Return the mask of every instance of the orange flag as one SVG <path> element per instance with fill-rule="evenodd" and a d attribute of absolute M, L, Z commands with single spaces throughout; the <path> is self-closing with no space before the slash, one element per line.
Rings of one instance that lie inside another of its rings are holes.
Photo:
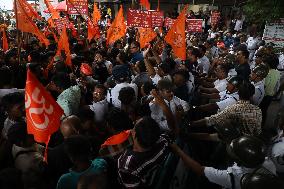
<path fill-rule="evenodd" d="M 182 12 L 181 12 L 179 16 L 176 20 L 171 29 L 170 29 L 165 37 L 165 41 L 169 44 L 170 44 L 176 56 L 181 59 L 184 60 L 186 59 L 186 49 L 185 32 L 185 28 L 186 14 L 188 7 L 188 5 L 186 5 Z"/>
<path fill-rule="evenodd" d="M 56 19 L 60 18 L 60 17 L 59 13 L 55 10 L 49 1 L 50 0 L 44 0 L 45 3 L 49 12 L 51 15 L 52 19 Z"/>
<path fill-rule="evenodd" d="M 99 38 L 100 36 L 100 31 L 98 25 L 98 21 L 100 20 L 101 16 L 99 9 L 98 10 L 97 5 L 95 2 L 94 5 L 93 16 L 93 20 L 92 22 L 89 18 L 88 21 L 88 39 L 89 41 L 95 37 L 95 38 Z"/>
<path fill-rule="evenodd" d="M 29 69 L 27 72 L 27 77 L 25 91 L 25 104 L 26 114 L 27 132 L 34 135 L 35 142 L 44 143 L 46 144 L 45 159 L 46 161 L 47 152 L 47 148 L 48 144 L 51 134 L 57 131 L 60 125 L 60 119 L 64 112 L 62 109 L 53 98 L 45 89 L 45 88 L 37 79 Z"/>
<path fill-rule="evenodd" d="M 6 52 L 9 48 L 8 41 L 5 30 L 4 29 L 3 27 L 2 36 L 2 47 L 4 52 Z"/>
<path fill-rule="evenodd" d="M 140 0 L 140 5 L 144 7 L 148 10 L 150 10 L 150 4 L 148 0 Z"/>
<path fill-rule="evenodd" d="M 18 19 L 17 25 L 17 29 L 21 30 L 22 32 L 26 32 L 34 34 L 39 39 L 41 43 L 43 43 L 47 46 L 49 45 L 49 41 L 37 27 L 30 17 L 27 14 L 25 10 L 26 10 L 26 6 L 23 2 L 22 0 L 15 0 L 16 8 L 17 12 L 16 13 L 17 21 Z"/>
<path fill-rule="evenodd" d="M 25 6 L 25 10 L 28 16 L 33 19 L 41 19 L 41 18 L 38 14 L 33 8 L 31 5 L 32 4 L 30 4 L 25 0 L 22 1 Z"/>
<path fill-rule="evenodd" d="M 65 62 L 68 66 L 72 66 L 71 58 L 71 54 L 69 46 L 69 41 L 68 36 L 66 31 L 66 27 L 64 25 L 64 29 L 63 27 L 62 32 L 59 40 L 58 43 L 57 51 L 56 56 L 61 56 L 61 51 L 65 51 L 66 58 L 66 62 Z"/>
<path fill-rule="evenodd" d="M 154 32 L 152 28 L 139 28 L 139 35 L 140 47 L 143 48 L 147 45 L 146 44 L 153 40 L 157 35 L 156 32 Z"/>
<path fill-rule="evenodd" d="M 122 37 L 126 34 L 126 25 L 124 21 L 123 10 L 122 6 L 120 6 L 120 9 L 116 17 L 113 22 L 109 28 L 107 32 L 107 44 L 111 44 Z"/>

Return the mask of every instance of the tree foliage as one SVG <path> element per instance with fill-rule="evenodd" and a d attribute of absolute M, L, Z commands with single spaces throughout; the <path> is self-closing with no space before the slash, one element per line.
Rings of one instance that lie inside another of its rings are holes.
<path fill-rule="evenodd" d="M 248 0 L 244 6 L 243 9 L 246 15 L 247 15 L 247 19 L 253 23 L 261 25 L 267 21 L 275 20 L 280 18 L 284 18 L 284 0 Z"/>

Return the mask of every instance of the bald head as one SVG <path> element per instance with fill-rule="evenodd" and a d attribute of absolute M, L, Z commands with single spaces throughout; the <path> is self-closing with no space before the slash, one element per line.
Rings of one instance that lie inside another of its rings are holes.
<path fill-rule="evenodd" d="M 60 130 L 64 138 L 69 138 L 70 136 L 79 134 L 82 128 L 80 119 L 76 116 L 74 115 L 73 115 L 66 117 L 61 123 Z"/>

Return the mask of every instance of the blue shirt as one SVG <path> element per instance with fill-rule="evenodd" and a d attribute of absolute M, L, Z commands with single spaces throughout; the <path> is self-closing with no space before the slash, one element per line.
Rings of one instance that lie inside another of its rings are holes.
<path fill-rule="evenodd" d="M 136 64 L 137 61 L 140 61 L 144 59 L 144 58 L 141 52 L 137 52 L 132 55 L 132 59 L 131 59 L 130 63 L 135 64 Z"/>
<path fill-rule="evenodd" d="M 56 189 L 76 189 L 78 181 L 81 175 L 89 173 L 95 173 L 99 174 L 103 172 L 107 169 L 107 164 L 105 160 L 100 158 L 96 158 L 96 159 L 92 161 L 91 166 L 86 170 L 82 172 L 76 172 L 71 169 L 69 173 L 64 174 L 59 178 Z"/>

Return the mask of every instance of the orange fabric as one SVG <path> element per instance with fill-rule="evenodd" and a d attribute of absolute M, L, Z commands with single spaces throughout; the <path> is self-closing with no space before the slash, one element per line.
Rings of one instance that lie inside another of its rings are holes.
<path fill-rule="evenodd" d="M 186 15 L 188 7 L 188 5 L 187 5 L 180 14 L 178 18 L 176 20 L 171 29 L 170 29 L 165 37 L 165 41 L 169 44 L 170 44 L 173 50 L 175 55 L 179 58 L 183 60 L 187 59 L 186 58 L 186 50 L 185 31 L 185 27 Z"/>
<path fill-rule="evenodd" d="M 60 18 L 60 17 L 59 13 L 55 10 L 49 1 L 50 0 L 44 0 L 45 3 L 48 9 L 48 10 L 52 17 L 52 19 L 56 19 Z"/>
<path fill-rule="evenodd" d="M 27 71 L 27 76 L 25 92 L 25 102 L 26 114 L 27 130 L 29 134 L 33 134 L 35 141 L 40 143 L 44 143 L 48 142 L 48 139 L 51 134 L 57 131 L 60 125 L 60 119 L 64 112 L 60 106 L 56 102 L 50 94 L 46 91 L 44 86 L 40 83 L 30 70 Z"/>
<path fill-rule="evenodd" d="M 124 21 L 123 10 L 122 6 L 120 6 L 120 9 L 116 17 L 111 25 L 107 31 L 107 44 L 111 44 L 122 37 L 126 34 L 126 25 Z"/>
<path fill-rule="evenodd" d="M 56 56 L 61 56 L 61 51 L 65 51 L 66 58 L 66 62 L 65 62 L 68 66 L 72 66 L 71 59 L 71 54 L 69 46 L 69 41 L 68 36 L 66 31 L 66 27 L 64 25 L 64 29 L 63 27 L 62 32 L 60 38 L 58 42 L 58 46 Z"/>
<path fill-rule="evenodd" d="M 27 14 L 25 10 L 26 10 L 26 6 L 23 2 L 23 0 L 16 0 L 17 11 L 16 14 L 18 22 L 17 23 L 17 29 L 21 30 L 22 32 L 26 32 L 34 34 L 39 39 L 41 43 L 43 43 L 47 46 L 49 45 L 49 41 L 37 27 L 35 24 Z"/>
<path fill-rule="evenodd" d="M 44 156 L 44 160 L 47 161 L 47 153 L 48 145 L 50 137 L 53 133 L 57 131 L 60 125 L 60 119 L 64 112 L 63 110 L 57 103 L 50 94 L 46 91 L 44 86 L 40 83 L 30 70 L 27 71 L 27 76 L 25 92 L 25 102 L 26 114 L 27 132 L 34 135 L 34 140 L 37 142 L 46 144 L 46 148 Z"/>
<path fill-rule="evenodd" d="M 125 130 L 127 131 L 120 132 L 119 134 L 112 136 L 105 141 L 104 144 L 101 145 L 101 147 L 106 146 L 108 146 L 120 144 L 127 140 L 131 133 L 130 130 Z"/>
<path fill-rule="evenodd" d="M 24 2 L 26 12 L 29 17 L 35 19 L 42 19 L 38 14 L 29 3 L 25 0 L 23 0 L 23 4 Z"/>
<path fill-rule="evenodd" d="M 94 21 L 92 21 L 88 19 L 88 39 L 89 41 L 95 37 L 96 39 L 100 37 L 100 31 L 98 25 L 98 21 L 100 20 L 101 16 L 99 9 L 98 10 L 97 5 L 98 4 L 94 3 L 93 20 Z"/>
<path fill-rule="evenodd" d="M 86 63 L 82 63 L 80 67 L 80 70 L 84 75 L 89 76 L 93 74 L 92 68 Z"/>
<path fill-rule="evenodd" d="M 154 32 L 152 28 L 139 28 L 139 35 L 140 47 L 143 48 L 147 45 L 146 44 L 153 40 L 157 35 L 156 32 Z"/>
<path fill-rule="evenodd" d="M 2 47 L 4 52 L 7 52 L 5 51 L 9 50 L 8 40 L 6 34 L 5 30 L 3 28 L 2 35 Z"/>
<path fill-rule="evenodd" d="M 140 0 L 140 5 L 144 7 L 148 10 L 150 10 L 150 4 L 148 0 Z"/>

